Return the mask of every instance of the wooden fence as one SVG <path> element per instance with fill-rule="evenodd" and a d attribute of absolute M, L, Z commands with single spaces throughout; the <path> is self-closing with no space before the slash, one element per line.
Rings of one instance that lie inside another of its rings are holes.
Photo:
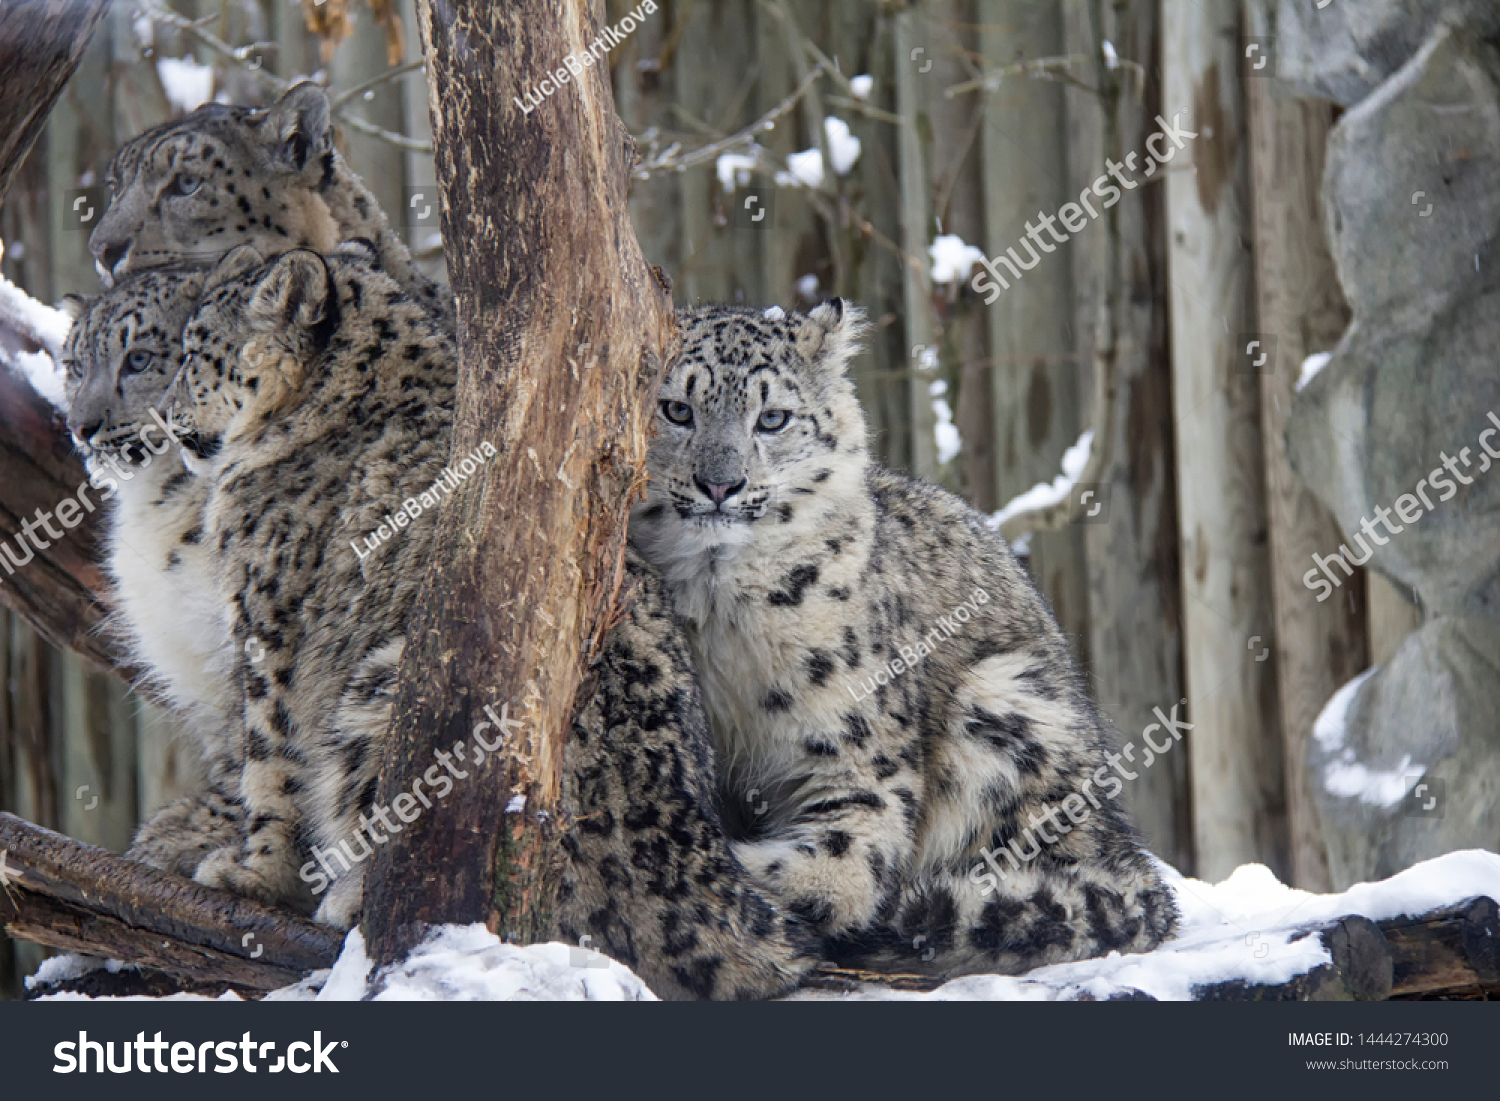
<path fill-rule="evenodd" d="M 1242 54 L 1245 36 L 1268 33 L 1262 5 L 1231 0 L 951 0 L 908 4 L 850 0 L 657 0 L 652 7 L 610 0 L 601 18 L 612 27 L 642 12 L 611 57 L 618 108 L 645 155 L 630 204 L 645 254 L 671 276 L 678 303 L 737 302 L 805 308 L 834 293 L 860 303 L 874 327 L 854 376 L 883 461 L 945 484 L 988 512 L 1054 477 L 1086 428 L 1109 459 L 1071 522 L 1029 536 L 1029 567 L 1056 611 L 1102 708 L 1135 744 L 1160 710 L 1192 722 L 1191 733 L 1126 786 L 1128 798 L 1153 849 L 1182 870 L 1215 878 L 1250 859 L 1308 888 L 1329 886 L 1302 759 L 1315 715 L 1337 686 L 1392 649 L 1417 621 L 1411 604 L 1375 577 L 1342 586 L 1340 600 L 1317 605 L 1299 581 L 1310 553 L 1338 547 L 1337 527 L 1288 469 L 1281 436 L 1301 358 L 1332 347 L 1347 320 L 1318 221 L 1322 150 L 1333 108 L 1277 97 Z M 147 21 L 134 4 L 115 4 L 0 211 L 4 274 L 42 300 L 96 288 L 84 211 L 102 209 L 104 168 L 119 143 L 175 113 L 212 67 L 212 94 L 264 103 L 272 81 L 320 71 L 341 104 L 343 149 L 417 252 L 440 271 L 426 94 L 412 2 L 300 5 L 293 0 L 201 1 Z M 0 667 L 10 679 L 0 710 L 0 808 L 118 852 L 138 819 L 196 782 L 197 767 L 165 717 L 119 683 L 46 646 L 19 617 L 0 611 Z M 930 245 L 949 234 L 995 258 L 1024 240 L 1032 222 L 1058 213 L 1116 164 L 1144 165 L 1150 138 L 1176 118 L 1195 137 L 1160 171 L 1135 170 L 1118 204 L 1085 223 L 987 306 L 965 279 L 934 285 Z M 31 948 L 0 944 L 0 992 L 37 962 Z M 774 175 L 804 150 L 820 150 L 796 187 Z M 1245 355 L 1247 334 L 1276 337 L 1268 367 Z M 1104 424 L 1094 396 L 1101 370 L 1113 381 Z M 770 117 L 747 142 L 698 153 Z M 401 17 L 404 43 L 374 17 L 390 8 Z"/>

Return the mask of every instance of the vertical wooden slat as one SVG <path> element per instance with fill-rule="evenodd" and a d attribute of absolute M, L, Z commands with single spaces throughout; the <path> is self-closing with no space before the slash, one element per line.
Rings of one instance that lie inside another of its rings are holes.
<path fill-rule="evenodd" d="M 125 689 L 119 681 L 88 672 L 76 655 L 62 654 L 58 665 L 62 689 L 58 731 L 61 737 L 59 810 L 61 833 L 121 853 L 127 848 L 137 822 L 135 727 L 120 705 Z"/>
<path fill-rule="evenodd" d="M 1119 235 L 1116 366 L 1119 390 L 1111 431 L 1113 463 L 1101 476 L 1110 494 L 1103 522 L 1083 524 L 1089 579 L 1090 676 L 1097 702 L 1125 739 L 1138 741 L 1159 707 L 1168 712 L 1183 698 L 1181 618 L 1165 240 L 1163 226 L 1165 191 L 1158 173 L 1154 181 L 1125 194 L 1113 211 Z M 1097 48 L 1091 11 L 1103 8 L 1106 36 L 1122 59 L 1139 63 L 1147 74 L 1139 99 L 1131 72 L 1119 69 L 1124 91 L 1119 107 L 1118 150 L 1105 149 L 1104 104 L 1090 91 L 1070 86 L 1067 91 L 1070 193 L 1078 195 L 1106 171 L 1106 159 L 1122 160 L 1124 150 L 1142 151 L 1160 110 L 1158 0 L 1133 0 L 1119 7 L 1090 0 L 1067 0 L 1066 51 L 1087 56 Z M 1187 746 L 1181 744 L 1127 785 L 1124 797 L 1153 852 L 1187 874 L 1192 871 L 1192 830 Z M 1100 299 L 1107 281 L 1108 211 L 1073 238 L 1074 330 L 1080 363 L 1093 364 Z M 1096 82 L 1092 65 L 1084 65 L 1076 75 L 1090 87 Z"/>
<path fill-rule="evenodd" d="M 342 151 L 351 167 L 364 179 L 380 206 L 398 226 L 406 215 L 406 152 L 385 140 L 344 127 L 340 128 Z M 359 11 L 353 32 L 339 47 L 330 64 L 330 90 L 335 95 L 377 77 L 391 68 L 387 55 L 386 32 L 364 11 Z M 408 121 L 402 79 L 385 81 L 350 102 L 350 110 L 380 128 L 402 134 Z M 414 24 L 407 24 L 408 40 L 416 38 Z"/>
<path fill-rule="evenodd" d="M 832 293 L 848 294 L 866 310 L 873 326 L 866 355 L 857 362 L 851 373 L 869 423 L 875 455 L 888 466 L 905 470 L 910 464 L 906 370 L 913 367 L 903 322 L 905 289 L 902 260 L 891 248 L 851 225 L 847 226 L 848 285 L 841 287 L 820 287 L 819 298 Z M 895 114 L 894 31 L 890 17 L 873 5 L 834 5 L 828 50 L 845 76 L 870 75 L 874 80 L 867 104 L 888 115 Z M 841 115 L 861 142 L 861 156 L 847 180 L 848 192 L 861 215 L 889 238 L 900 223 L 898 129 L 889 121 L 849 111 Z"/>
<path fill-rule="evenodd" d="M 1082 388 L 1073 323 L 1070 243 L 1043 251 L 1033 269 L 1012 282 L 988 309 L 997 490 L 1002 503 L 1059 474 L 1063 452 L 1077 441 L 1083 423 Z M 1054 215 L 1070 199 L 1063 85 L 1054 81 L 1012 78 L 987 95 L 982 142 L 986 203 L 984 252 L 993 259 L 1013 248 L 1024 262 L 1032 256 L 1020 242 L 1043 215 Z M 1039 533 L 1032 538 L 1030 567 L 1081 661 L 1088 662 L 1088 592 L 1082 528 L 1071 526 L 1058 532 Z M 1053 0 L 980 0 L 981 48 L 988 67 L 1061 54 L 1064 46 L 1062 7 Z"/>
<path fill-rule="evenodd" d="M 655 178 L 635 187 L 640 197 L 633 201 L 643 249 L 654 263 L 665 263 L 674 281 L 674 300 L 682 306 L 719 302 L 769 303 L 760 251 L 764 238 L 776 232 L 772 225 L 764 229 L 736 224 L 736 214 L 748 191 L 722 192 L 713 165 Z M 756 24 L 750 0 L 733 0 L 710 4 L 697 0 L 674 11 L 675 18 L 688 19 L 671 60 L 671 70 L 661 78 L 672 82 L 649 113 L 626 118 L 634 130 L 654 123 L 675 134 L 694 131 L 693 120 L 717 133 L 734 133 L 758 115 L 765 74 L 756 70 Z M 758 194 L 770 186 L 770 181 L 756 179 L 748 185 Z M 652 251 L 676 249 L 681 263 L 673 265 L 670 256 Z M 775 218 L 789 205 L 776 196 Z M 674 8 L 662 7 L 663 21 Z M 746 82 L 756 72 L 756 88 Z"/>
<path fill-rule="evenodd" d="M 1265 863 L 1283 877 L 1289 874 L 1285 816 L 1286 803 L 1276 690 L 1275 645 L 1260 417 L 1260 379 L 1244 346 L 1254 323 L 1246 118 L 1240 47 L 1240 5 L 1234 0 L 1163 0 L 1164 116 L 1182 110 L 1189 129 L 1192 171 L 1167 173 L 1173 360 L 1173 393 L 1178 439 L 1178 491 L 1182 546 L 1186 670 L 1197 875 L 1213 881 L 1249 860 Z"/>
<path fill-rule="evenodd" d="M 901 248 L 909 255 L 925 260 L 929 237 L 927 230 L 930 207 L 923 131 L 926 127 L 922 76 L 911 59 L 914 48 L 932 52 L 934 36 L 922 10 L 909 8 L 895 16 L 895 63 L 897 112 L 900 118 L 899 157 Z M 917 378 L 908 384 L 910 446 L 908 471 L 917 476 L 936 480 L 935 420 L 927 380 Z M 936 340 L 930 307 L 931 288 L 927 266 L 903 265 L 903 298 L 907 347 L 935 346 Z"/>
<path fill-rule="evenodd" d="M 1318 713 L 1337 689 L 1368 666 L 1365 623 L 1354 602 L 1341 596 L 1321 603 L 1301 582 L 1312 555 L 1338 547 L 1343 538 L 1334 519 L 1290 468 L 1283 438 L 1301 362 L 1310 353 L 1331 350 L 1349 323 L 1349 311 L 1341 293 L 1321 218 L 1320 190 L 1327 137 L 1334 121 L 1331 103 L 1273 97 L 1271 80 L 1249 79 L 1248 90 L 1258 318 L 1257 329 L 1276 337 L 1276 355 L 1261 378 L 1261 417 L 1266 464 L 1276 622 L 1277 672 L 1284 744 L 1293 883 L 1306 890 L 1329 891 L 1332 885 L 1307 763 L 1308 745 Z"/>

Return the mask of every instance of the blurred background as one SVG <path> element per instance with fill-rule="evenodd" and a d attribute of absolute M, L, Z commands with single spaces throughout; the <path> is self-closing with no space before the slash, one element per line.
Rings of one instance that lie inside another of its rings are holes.
<path fill-rule="evenodd" d="M 874 330 L 853 372 L 881 460 L 962 493 L 1010 539 L 1060 619 L 1094 696 L 1140 764 L 1124 792 L 1153 851 L 1186 873 L 1215 881 L 1251 861 L 1310 891 L 1342 887 L 1460 847 L 1500 848 L 1500 602 L 1500 477 L 1479 474 L 1371 554 L 1339 551 L 1379 505 L 1389 510 L 1442 458 L 1477 443 L 1500 402 L 1492 246 L 1500 223 L 1500 14 L 1477 0 L 933 0 L 653 0 L 607 0 L 600 25 L 630 26 L 610 56 L 617 109 L 641 150 L 630 202 L 643 251 L 671 277 L 677 303 L 729 302 L 805 309 L 836 293 L 863 306 Z M 434 276 L 444 265 L 413 0 L 117 0 L 0 209 L 1 274 L 41 301 L 100 290 L 86 241 L 109 196 L 103 173 L 119 144 L 206 101 L 267 104 L 293 80 L 312 78 L 330 88 L 344 153 Z M 0 808 L 119 852 L 142 817 L 198 782 L 197 764 L 168 717 L 124 685 L 43 642 L 19 615 L 0 609 Z M 43 950 L 0 939 L 0 992 L 13 991 Z M 997 296 L 974 291 L 980 258 L 1027 260 Z M 1060 214 L 1066 243 L 1033 231 Z M 1192 725 L 1167 751 L 1153 751 L 1175 723 Z M 1119 200 L 1105 209 L 1100 180 L 1119 181 Z"/>

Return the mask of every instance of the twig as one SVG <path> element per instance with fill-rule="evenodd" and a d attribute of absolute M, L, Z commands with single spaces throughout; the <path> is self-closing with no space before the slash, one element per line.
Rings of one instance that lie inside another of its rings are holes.
<path fill-rule="evenodd" d="M 991 92 L 996 91 L 1005 78 L 1024 75 L 1036 79 L 1060 80 L 1071 81 L 1069 71 L 1073 65 L 1090 60 L 1086 55 L 1078 54 L 1065 55 L 1025 60 L 990 70 L 978 78 L 951 86 L 944 91 L 945 98 L 952 98 L 958 94 L 982 90 Z"/>
<path fill-rule="evenodd" d="M 715 160 L 721 155 L 744 145 L 753 144 L 755 135 L 773 126 L 776 121 L 791 111 L 826 70 L 819 64 L 801 81 L 796 89 L 767 113 L 748 126 L 725 138 L 680 155 L 675 144 L 666 151 L 637 165 L 632 173 L 633 178 L 644 179 L 657 172 L 686 170 Z"/>
<path fill-rule="evenodd" d="M 290 82 L 266 70 L 264 66 L 252 67 L 247 63 L 247 51 L 256 47 L 235 48 L 199 26 L 197 21 L 189 20 L 164 7 L 158 5 L 151 8 L 151 16 L 190 34 L 205 46 L 244 71 L 252 74 L 279 97 L 291 86 Z M 414 61 L 387 71 L 334 99 L 330 105 L 331 113 L 352 130 L 383 141 L 405 150 L 429 154 L 433 152 L 432 145 L 380 127 L 349 111 L 343 106 L 350 97 L 382 81 L 391 79 L 422 64 Z"/>
<path fill-rule="evenodd" d="M 330 109 L 336 112 L 348 101 L 384 83 L 412 72 L 419 71 L 425 67 L 425 61 L 418 59 L 392 68 L 342 93 L 331 101 Z"/>

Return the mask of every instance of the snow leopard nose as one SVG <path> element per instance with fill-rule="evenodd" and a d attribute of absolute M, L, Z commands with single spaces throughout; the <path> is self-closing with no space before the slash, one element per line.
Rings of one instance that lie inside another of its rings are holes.
<path fill-rule="evenodd" d="M 93 439 L 104 427 L 104 423 L 102 419 L 83 425 L 74 425 L 70 426 L 75 439 L 82 443 L 86 443 Z"/>
<path fill-rule="evenodd" d="M 729 497 L 743 490 L 747 483 L 747 479 L 742 478 L 735 484 L 722 484 L 708 483 L 699 478 L 695 477 L 695 482 L 698 488 L 706 494 L 717 504 L 721 504 Z"/>
<path fill-rule="evenodd" d="M 103 270 L 112 277 L 117 274 L 116 269 L 125 259 L 130 249 L 131 241 L 106 243 L 100 251 L 99 260 Z"/>

